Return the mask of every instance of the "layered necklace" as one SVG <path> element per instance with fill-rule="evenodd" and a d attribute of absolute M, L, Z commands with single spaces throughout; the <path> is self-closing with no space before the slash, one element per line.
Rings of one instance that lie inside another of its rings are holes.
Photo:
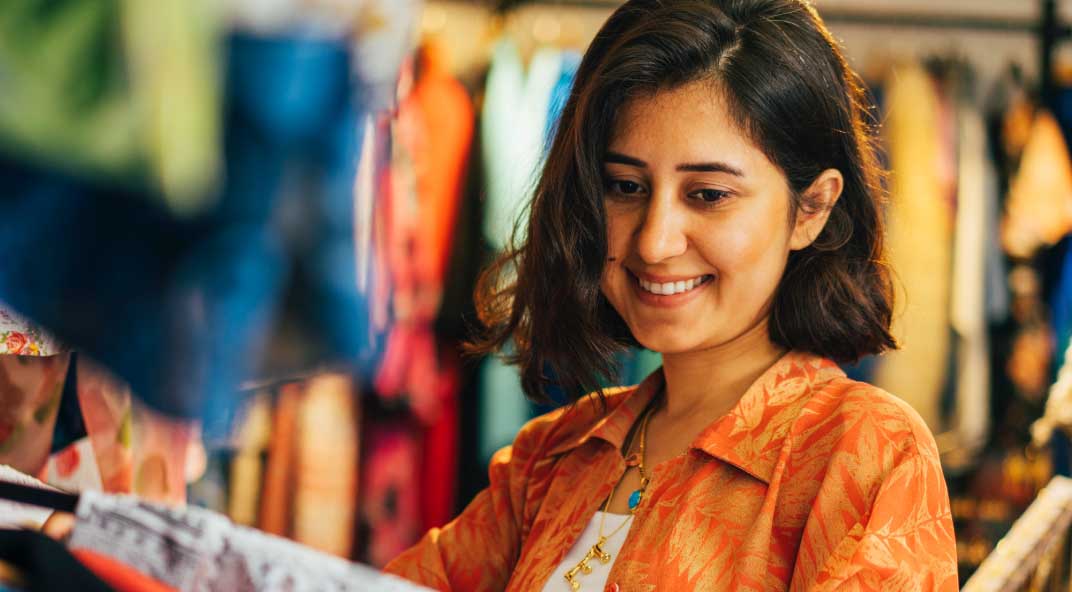
<path fill-rule="evenodd" d="M 628 456 L 626 460 L 627 467 L 637 466 L 641 480 L 639 488 L 632 492 L 628 499 L 629 517 L 610 533 L 604 535 L 604 527 L 606 515 L 611 500 L 621 481 L 616 484 L 607 498 L 603 505 L 600 519 L 597 542 L 592 546 L 578 564 L 565 573 L 564 577 L 572 591 L 579 591 L 582 583 L 577 579 L 581 575 L 592 574 L 593 568 L 590 561 L 597 560 L 604 565 L 608 564 L 612 559 L 612 555 L 604 550 L 603 545 L 626 525 L 631 522 L 643 498 L 650 480 L 644 465 L 646 438 L 648 422 L 655 409 L 654 399 L 652 404 L 646 409 L 638 431 L 639 441 L 638 451 Z M 633 448 L 631 440 L 627 449 Z"/>

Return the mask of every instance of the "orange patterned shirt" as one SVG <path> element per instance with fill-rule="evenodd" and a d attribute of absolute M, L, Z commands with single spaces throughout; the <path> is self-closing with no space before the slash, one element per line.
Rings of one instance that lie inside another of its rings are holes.
<path fill-rule="evenodd" d="M 607 589 L 624 591 L 737 590 L 956 590 L 958 585 L 956 551 L 948 495 L 933 437 L 914 409 L 876 387 L 848 379 L 833 362 L 807 353 L 789 352 L 751 385 L 732 411 L 706 427 L 686 453 L 658 465 L 608 579 Z M 422 540 L 389 564 L 385 570 L 437 589 L 464 591 L 538 591 L 550 577 L 561 577 L 556 568 L 627 468 L 620 450 L 633 422 L 662 385 L 661 370 L 638 386 L 609 392 L 606 411 L 590 399 L 532 420 L 520 431 L 513 445 L 497 452 L 490 465 L 490 483 L 452 523 L 427 533 Z"/>

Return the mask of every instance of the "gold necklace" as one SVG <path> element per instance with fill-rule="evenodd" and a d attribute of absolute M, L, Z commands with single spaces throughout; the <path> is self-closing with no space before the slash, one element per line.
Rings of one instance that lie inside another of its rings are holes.
<path fill-rule="evenodd" d="M 581 584 L 577 579 L 580 574 L 588 575 L 594 571 L 589 561 L 596 559 L 606 566 L 613 557 L 603 549 L 602 545 L 620 531 L 624 526 L 632 521 L 650 481 L 644 468 L 647 426 L 654 407 L 650 407 L 645 413 L 639 432 L 639 449 L 637 455 L 637 467 L 641 477 L 640 488 L 636 490 L 630 495 L 629 504 L 629 517 L 610 533 L 604 536 L 603 532 L 607 510 L 620 481 L 615 485 L 603 505 L 600 520 L 597 542 L 592 546 L 579 563 L 563 575 L 572 591 L 579 591 Z"/>

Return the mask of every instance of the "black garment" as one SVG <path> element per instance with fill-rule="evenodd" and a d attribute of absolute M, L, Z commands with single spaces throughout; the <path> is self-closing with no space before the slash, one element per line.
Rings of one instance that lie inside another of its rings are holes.
<path fill-rule="evenodd" d="M 0 530 L 0 558 L 18 568 L 26 579 L 26 592 L 45 592 L 77 590 L 81 592 L 108 592 L 113 590 L 70 554 L 64 545 L 36 531 L 28 530 Z"/>
<path fill-rule="evenodd" d="M 77 396 L 77 352 L 71 352 L 71 358 L 62 393 L 60 405 L 54 430 L 51 452 L 56 453 L 88 435 Z"/>

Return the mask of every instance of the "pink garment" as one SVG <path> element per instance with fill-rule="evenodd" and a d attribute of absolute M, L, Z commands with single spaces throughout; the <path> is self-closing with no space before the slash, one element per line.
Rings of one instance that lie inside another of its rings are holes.
<path fill-rule="evenodd" d="M 51 356 L 0 355 L 0 464 L 10 465 L 21 472 L 32 475 L 38 474 L 44 466 L 48 457 L 65 379 L 70 360 L 70 353 Z"/>
<path fill-rule="evenodd" d="M 83 441 L 76 442 L 53 455 L 45 476 L 51 475 L 70 480 L 56 483 L 70 489 L 85 490 L 101 490 L 112 493 L 134 493 L 147 499 L 176 504 L 186 503 L 186 460 L 189 448 L 196 443 L 196 423 L 189 421 L 170 419 L 147 408 L 132 398 L 129 387 L 103 367 L 79 356 L 77 373 L 79 402 L 90 446 L 85 446 Z M 92 460 L 96 468 L 82 466 Z M 92 451 L 92 459 L 85 456 L 86 451 Z"/>
<path fill-rule="evenodd" d="M 418 466 L 421 454 L 414 427 L 407 422 L 380 422 L 365 422 L 366 435 L 364 439 L 365 458 L 362 465 L 360 508 L 360 517 L 369 534 L 365 560 L 375 566 L 380 567 L 414 543 L 420 535 L 420 495 Z"/>

